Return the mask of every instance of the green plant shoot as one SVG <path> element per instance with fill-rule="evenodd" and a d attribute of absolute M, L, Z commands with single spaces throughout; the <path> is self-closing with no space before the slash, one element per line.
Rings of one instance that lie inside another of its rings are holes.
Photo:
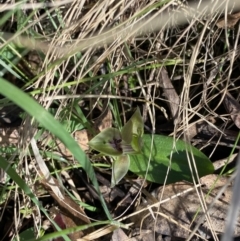
<path fill-rule="evenodd" d="M 121 131 L 115 128 L 108 128 L 104 130 L 96 136 L 88 143 L 90 147 L 98 151 L 103 154 L 111 156 L 114 158 L 113 164 L 112 173 L 111 187 L 115 186 L 126 174 L 129 168 L 130 164 L 130 160 L 129 155 L 140 154 L 142 147 L 142 138 L 144 130 L 142 116 L 138 107 L 133 115 L 123 127 Z"/>
<path fill-rule="evenodd" d="M 129 120 L 123 127 L 121 131 L 122 137 L 122 143 L 123 153 L 126 154 L 137 154 L 141 153 L 142 143 L 142 138 L 144 130 L 143 122 L 141 114 L 139 108 L 137 108 L 137 109 L 133 115 Z M 130 150 L 129 151 L 128 146 L 131 145 L 132 150 Z"/>

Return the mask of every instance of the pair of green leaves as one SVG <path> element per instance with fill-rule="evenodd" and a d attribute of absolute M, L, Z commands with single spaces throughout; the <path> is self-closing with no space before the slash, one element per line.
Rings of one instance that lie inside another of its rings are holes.
<path fill-rule="evenodd" d="M 123 127 L 121 131 L 115 128 L 107 128 L 101 132 L 96 136 L 88 143 L 90 147 L 100 152 L 100 153 L 114 157 L 113 167 L 112 170 L 112 174 L 111 187 L 115 186 L 126 174 L 129 168 L 130 164 L 130 160 L 129 155 L 136 154 L 140 154 L 142 147 L 142 138 L 144 130 L 143 127 L 143 122 L 141 114 L 138 107 L 133 115 Z"/>

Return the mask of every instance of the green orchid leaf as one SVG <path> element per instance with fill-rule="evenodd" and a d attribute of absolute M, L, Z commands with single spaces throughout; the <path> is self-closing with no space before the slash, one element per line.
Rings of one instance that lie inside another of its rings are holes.
<path fill-rule="evenodd" d="M 153 147 L 151 144 L 152 136 L 144 134 L 143 137 L 144 142 L 142 154 L 132 155 L 130 157 L 130 165 L 129 170 L 142 177 L 146 175 L 146 179 L 152 182 L 163 184 L 167 174 L 168 174 L 167 183 L 172 183 L 185 180 L 191 182 L 193 181 L 192 173 L 189 167 L 188 158 L 190 158 L 192 165 L 194 160 L 197 169 L 192 171 L 195 178 L 197 170 L 199 177 L 201 177 L 213 173 L 214 169 L 213 165 L 209 158 L 196 148 L 185 142 L 181 140 L 175 140 L 171 137 L 164 136 L 160 135 L 154 135 L 153 140 Z M 169 174 L 167 168 L 170 167 Z M 150 162 L 148 161 L 150 156 Z M 193 154 L 194 159 L 192 157 Z"/>
<path fill-rule="evenodd" d="M 116 158 L 116 160 L 114 160 L 112 170 L 112 174 L 111 187 L 113 187 L 117 184 L 118 184 L 121 179 L 125 176 L 128 171 L 130 164 L 130 159 L 128 155 L 121 155 Z"/>
<path fill-rule="evenodd" d="M 142 145 L 142 136 L 144 132 L 144 125 L 142 117 L 139 108 L 137 108 L 137 109 L 133 115 L 129 120 L 124 126 L 121 131 L 123 142 L 122 141 L 123 153 L 126 154 L 134 154 L 141 153 Z M 129 144 L 130 144 L 132 148 L 129 148 Z"/>
<path fill-rule="evenodd" d="M 88 144 L 91 148 L 100 152 L 106 155 L 114 156 L 118 156 L 122 154 L 122 149 L 121 145 L 122 139 L 121 134 L 119 130 L 115 128 L 107 128 L 94 137 Z"/>

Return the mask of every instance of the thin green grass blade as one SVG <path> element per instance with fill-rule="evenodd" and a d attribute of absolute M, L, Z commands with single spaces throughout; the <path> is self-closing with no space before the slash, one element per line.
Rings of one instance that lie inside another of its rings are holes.
<path fill-rule="evenodd" d="M 26 241 L 46 241 L 51 240 L 58 237 L 62 237 L 62 235 L 64 235 L 87 229 L 91 227 L 94 227 L 100 225 L 106 225 L 110 224 L 116 226 L 116 228 L 120 228 L 121 227 L 127 229 L 127 226 L 117 221 L 99 221 L 101 222 L 90 223 L 92 224 L 83 225 L 66 229 L 65 229 L 61 231 L 55 232 L 48 234 L 47 234 L 40 238 L 36 240 L 37 239 L 30 239 Z"/>
<path fill-rule="evenodd" d="M 81 149 L 77 143 L 63 127 L 59 122 L 55 120 L 53 116 L 49 113 L 31 97 L 18 88 L 13 85 L 4 79 L 0 77 L 0 93 L 15 103 L 36 119 L 42 126 L 48 130 L 62 141 L 65 145 L 72 153 L 83 168 L 87 173 L 95 188 L 98 193 L 101 202 L 108 219 L 111 219 L 111 216 L 109 212 L 103 197 L 100 191 L 96 176 L 93 168 L 89 160 L 85 154 Z"/>
<path fill-rule="evenodd" d="M 45 215 L 53 224 L 58 231 L 62 231 L 61 230 L 56 223 L 52 220 L 51 219 L 46 211 L 39 202 L 29 187 L 26 183 L 17 173 L 10 165 L 5 159 L 0 156 L 0 168 L 2 168 L 13 180 L 25 193 L 25 194 L 29 196 L 33 202 L 34 203 L 36 204 Z M 67 235 L 63 234 L 63 238 L 64 237 L 66 241 L 71 241 L 68 237 Z"/>

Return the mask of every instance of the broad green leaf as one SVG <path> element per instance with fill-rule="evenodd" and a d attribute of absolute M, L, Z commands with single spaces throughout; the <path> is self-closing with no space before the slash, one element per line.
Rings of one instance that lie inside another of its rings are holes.
<path fill-rule="evenodd" d="M 18 238 L 20 239 L 14 238 L 13 241 L 19 241 L 17 240 L 24 241 L 31 239 L 35 239 L 36 241 L 36 237 L 35 232 L 33 227 L 31 228 L 30 228 L 20 233 Z"/>
<path fill-rule="evenodd" d="M 121 145 L 122 139 L 121 134 L 119 130 L 115 128 L 107 128 L 94 137 L 88 144 L 89 146 L 95 150 L 99 151 L 101 153 L 112 156 L 117 156 L 122 154 L 122 149 Z"/>
<path fill-rule="evenodd" d="M 189 166 L 186 152 L 188 153 L 192 163 L 194 162 L 191 158 L 191 151 L 194 157 L 197 169 L 198 175 L 201 177 L 209 174 L 213 172 L 214 168 L 210 160 L 200 151 L 194 147 L 188 144 L 181 140 L 176 140 L 174 144 L 174 138 L 160 135 L 154 135 L 154 139 L 152 149 L 151 148 L 151 135 L 143 135 L 143 149 L 142 154 L 134 155 L 130 155 L 130 165 L 129 170 L 140 176 L 144 177 L 148 169 L 148 172 L 146 178 L 148 181 L 163 184 L 167 173 L 168 166 L 170 166 L 170 171 L 168 175 L 167 183 L 172 183 L 184 180 L 192 182 L 192 177 Z M 149 166 L 149 170 L 148 167 L 148 162 L 151 155 Z"/>
<path fill-rule="evenodd" d="M 126 154 L 133 154 L 140 153 L 141 151 L 142 145 L 142 141 L 141 141 L 144 130 L 144 126 L 141 114 L 139 108 L 137 108 L 137 109 L 133 115 L 124 126 L 121 131 L 123 142 L 123 153 Z M 132 152 L 129 152 L 128 144 L 129 145 L 130 143 L 133 150 Z M 127 149 L 124 148 L 126 147 Z"/>
<path fill-rule="evenodd" d="M 111 187 L 114 187 L 126 174 L 129 168 L 130 163 L 130 159 L 128 155 L 121 155 L 116 158 L 116 160 L 114 160 L 112 170 L 112 174 Z"/>

